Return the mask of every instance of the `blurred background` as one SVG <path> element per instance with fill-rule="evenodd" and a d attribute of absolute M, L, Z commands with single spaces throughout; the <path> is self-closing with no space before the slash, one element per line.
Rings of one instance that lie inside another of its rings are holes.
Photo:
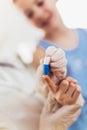
<path fill-rule="evenodd" d="M 87 27 L 87 14 L 86 16 L 87 9 L 86 2 L 87 0 L 58 0 L 57 5 L 57 6 L 59 9 L 62 17 L 66 25 L 70 27 Z M 17 16 L 18 14 L 10 4 L 11 0 L 0 0 L 0 32 L 2 31 L 1 28 L 2 25 L 5 26 L 6 29 L 6 24 L 8 27 L 8 29 L 12 27 L 13 24 L 15 25 L 14 28 L 17 26 L 16 30 L 17 29 L 18 31 L 18 27 L 17 24 L 18 26 Z M 10 21 L 10 25 L 9 23 Z M 14 23 L 13 22 L 14 20 Z M 4 24 L 5 22 L 5 25 Z"/>
<path fill-rule="evenodd" d="M 13 45 L 17 44 L 17 46 L 20 46 L 21 43 L 21 49 L 17 50 L 19 51 L 19 53 L 23 54 L 22 56 L 23 60 L 27 63 L 27 62 L 30 57 L 30 62 L 32 59 L 28 53 L 33 51 L 39 39 L 43 36 L 43 32 L 42 32 L 36 28 L 35 28 L 27 23 L 27 20 L 24 19 L 26 19 L 14 5 L 13 6 L 12 0 L 0 0 L 0 43 L 6 43 L 6 49 L 4 49 L 6 52 L 9 44 L 13 46 Z M 87 0 L 58 0 L 57 4 L 57 8 L 58 8 L 64 21 L 65 25 L 71 28 L 75 28 L 79 27 L 83 28 L 87 28 L 87 18 L 86 11 L 87 13 L 86 2 Z M 0 51 L 2 51 L 1 44 L 0 45 Z M 3 56 L 5 54 L 3 50 Z M 8 51 L 8 53 L 10 56 L 9 52 L 9 48 Z M 29 51 L 28 49 L 29 47 L 30 49 Z M 36 44 L 31 44 L 34 43 Z M 13 43 L 15 44 L 12 44 Z M 26 50 L 27 49 L 27 52 Z"/>
<path fill-rule="evenodd" d="M 86 16 L 87 8 L 87 0 L 58 0 L 57 5 L 57 6 L 59 9 L 62 17 L 65 23 L 68 27 L 74 28 L 78 27 L 87 28 L 87 14 Z"/>

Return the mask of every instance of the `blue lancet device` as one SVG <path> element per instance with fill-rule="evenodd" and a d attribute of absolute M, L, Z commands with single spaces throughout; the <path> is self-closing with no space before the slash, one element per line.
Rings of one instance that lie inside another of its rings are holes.
<path fill-rule="evenodd" d="M 43 70 L 44 75 L 48 75 L 50 72 L 50 57 L 45 57 L 44 61 Z"/>

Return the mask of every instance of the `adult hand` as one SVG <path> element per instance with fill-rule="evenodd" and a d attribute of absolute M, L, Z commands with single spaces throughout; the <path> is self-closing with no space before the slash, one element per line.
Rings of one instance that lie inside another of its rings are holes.
<path fill-rule="evenodd" d="M 50 57 L 50 63 L 49 61 L 50 67 L 50 71 L 49 75 L 55 83 L 55 84 L 59 82 L 61 80 L 65 78 L 67 70 L 66 72 L 66 68 L 67 62 L 64 51 L 62 49 L 54 47 L 55 46 L 51 46 L 47 48 L 46 51 L 45 57 L 44 59 L 40 61 L 40 64 L 37 70 L 37 88 L 39 92 L 46 96 L 48 95 L 48 88 L 47 88 L 43 78 L 42 79 L 43 72 L 43 68 L 44 60 L 46 57 Z"/>
<path fill-rule="evenodd" d="M 80 113 L 81 106 L 75 104 L 73 105 L 65 105 L 59 109 L 55 112 L 53 112 L 51 111 L 52 107 L 48 101 L 46 105 L 45 105 L 40 118 L 40 126 L 39 130 L 66 130 L 69 126 L 75 122 L 78 117 Z"/>
<path fill-rule="evenodd" d="M 64 53 L 63 49 L 54 47 L 55 46 L 51 46 L 47 48 L 46 51 L 45 58 L 48 57 L 50 57 L 50 68 L 52 73 L 57 77 L 57 81 L 60 80 L 64 79 L 66 75 L 67 71 L 66 68 L 67 64 L 67 60 L 65 55 L 65 51 Z"/>
<path fill-rule="evenodd" d="M 78 102 L 78 103 L 76 102 L 79 97 L 80 93 L 80 91 L 79 87 L 77 87 L 78 89 L 75 88 L 76 90 L 73 91 L 73 85 L 69 85 L 69 84 L 66 82 L 72 82 L 74 85 L 74 83 L 77 84 L 75 80 L 71 78 L 67 78 L 60 83 L 59 88 L 57 91 L 54 91 L 52 87 L 54 87 L 55 84 L 54 83 L 48 76 L 43 76 L 44 80 L 45 80 L 49 87 L 49 88 L 53 94 L 53 95 L 58 102 L 61 103 L 62 105 L 62 106 L 58 108 L 54 111 L 53 108 L 54 110 L 54 104 L 52 99 L 48 97 L 47 103 L 45 105 L 40 118 L 40 129 L 38 130 L 65 130 L 72 124 L 76 121 L 79 116 L 82 105 L 83 107 L 84 101 L 83 99 Z M 64 94 L 66 89 L 68 84 L 70 88 L 67 88 L 70 90 L 67 90 L 66 94 Z M 62 104 L 71 104 L 73 105 L 64 105 Z M 72 97 L 71 95 L 72 95 L 71 93 L 73 92 L 74 93 Z M 64 88 L 65 85 L 65 90 Z M 75 94 L 74 92 L 75 91 Z"/>

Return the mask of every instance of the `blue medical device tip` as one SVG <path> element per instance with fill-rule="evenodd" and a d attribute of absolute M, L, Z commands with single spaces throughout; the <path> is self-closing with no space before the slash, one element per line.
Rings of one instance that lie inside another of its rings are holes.
<path fill-rule="evenodd" d="M 44 61 L 43 70 L 44 75 L 48 75 L 50 72 L 50 57 L 45 57 Z"/>
<path fill-rule="evenodd" d="M 43 68 L 44 72 L 44 75 L 48 75 L 50 72 L 50 65 L 48 64 L 49 65 L 45 64 L 44 64 Z"/>

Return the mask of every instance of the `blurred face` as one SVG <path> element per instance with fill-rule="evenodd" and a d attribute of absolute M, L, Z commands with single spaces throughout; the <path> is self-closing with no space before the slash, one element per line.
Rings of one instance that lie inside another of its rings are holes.
<path fill-rule="evenodd" d="M 26 16 L 29 20 L 31 22 L 36 26 L 40 28 L 45 30 L 46 31 L 50 31 L 51 29 L 56 27 L 56 18 L 58 17 L 56 5 L 56 0 L 16 0 L 16 4 L 20 7 Z"/>

